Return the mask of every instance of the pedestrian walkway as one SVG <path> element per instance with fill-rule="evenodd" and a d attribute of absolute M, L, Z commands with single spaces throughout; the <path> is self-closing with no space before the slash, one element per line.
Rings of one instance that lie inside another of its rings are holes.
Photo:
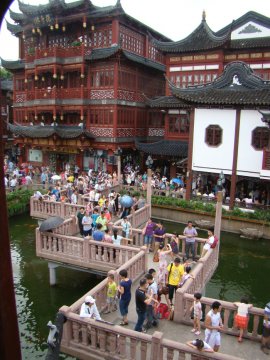
<path fill-rule="evenodd" d="M 239 344 L 236 336 L 226 335 L 228 334 L 222 334 L 222 344 L 221 342 L 220 352 L 229 355 L 235 356 L 247 360 L 258 360 L 269 359 L 269 356 L 263 353 L 260 349 L 260 343 L 253 341 L 244 339 L 243 343 Z M 148 330 L 147 333 L 151 335 L 156 331 L 161 331 L 166 339 L 177 341 L 181 343 L 185 343 L 190 340 L 198 338 L 204 339 L 204 332 L 203 328 L 200 336 L 196 336 L 191 333 L 192 326 L 183 325 L 169 320 L 164 319 L 159 321 L 159 325 Z M 134 329 L 137 319 L 134 293 L 136 288 L 139 286 L 139 280 L 132 285 L 132 298 L 129 307 L 129 313 L 128 315 L 129 323 L 125 328 Z M 101 315 L 104 320 L 119 325 L 121 321 L 121 316 L 118 310 L 110 314 L 103 314 Z M 158 263 L 153 263 L 152 260 L 153 255 L 148 253 L 149 268 L 158 268 Z M 166 303 L 164 296 L 162 302 Z"/>

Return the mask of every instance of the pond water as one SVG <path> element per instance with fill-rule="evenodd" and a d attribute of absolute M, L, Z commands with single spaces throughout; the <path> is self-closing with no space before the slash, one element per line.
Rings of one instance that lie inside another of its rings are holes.
<path fill-rule="evenodd" d="M 50 320 L 54 321 L 58 309 L 63 305 L 70 305 L 83 295 L 100 281 L 96 276 L 83 272 L 58 267 L 57 272 L 58 285 L 53 287 L 49 286 L 49 274 L 47 262 L 36 257 L 35 252 L 35 241 L 34 230 L 37 225 L 37 221 L 31 219 L 28 214 L 13 218 L 9 222 L 10 226 L 11 248 L 19 326 L 22 351 L 22 358 L 31 360 L 44 358 L 47 350 L 46 342 L 48 334 L 47 322 Z M 218 268 L 206 289 L 206 296 L 231 301 L 236 301 L 244 294 L 249 295 L 252 303 L 258 307 L 264 307 L 269 300 L 267 276 L 270 272 L 270 242 L 262 239 L 258 242 L 240 238 L 237 234 L 222 233 L 220 251 L 220 262 Z M 165 222 L 166 231 L 182 233 L 184 225 Z M 206 237 L 206 231 L 200 231 L 199 236 Z M 61 355 L 61 359 L 71 359 L 65 355 Z"/>

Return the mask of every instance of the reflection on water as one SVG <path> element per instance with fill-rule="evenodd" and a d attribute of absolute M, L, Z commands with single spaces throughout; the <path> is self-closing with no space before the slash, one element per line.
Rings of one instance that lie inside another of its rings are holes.
<path fill-rule="evenodd" d="M 47 322 L 50 320 L 54 321 L 57 310 L 63 305 L 70 305 L 101 280 L 86 273 L 59 267 L 56 271 L 59 285 L 52 288 L 49 284 L 49 273 L 46 261 L 40 259 L 35 256 L 35 249 L 34 232 L 37 222 L 26 215 L 10 219 L 11 248 L 18 317 L 22 351 L 22 358 L 31 360 L 44 358 L 47 348 L 46 341 L 48 334 Z M 206 295 L 210 297 L 231 301 L 239 300 L 243 294 L 248 294 L 253 304 L 258 307 L 264 307 L 269 300 L 266 281 L 267 276 L 270 272 L 270 250 L 269 241 L 253 241 L 241 238 L 237 235 L 227 233 L 223 233 L 221 239 L 220 265 L 207 286 Z M 182 233 L 185 226 L 173 223 L 165 223 L 166 231 Z M 206 231 L 199 231 L 199 237 L 206 237 Z M 61 355 L 61 359 L 68 359 L 66 355 Z"/>
<path fill-rule="evenodd" d="M 47 322 L 50 320 L 54 321 L 57 310 L 63 305 L 70 305 L 87 291 L 94 286 L 100 281 L 96 277 L 86 273 L 60 267 L 56 270 L 59 285 L 52 287 L 49 284 L 49 274 L 47 262 L 36 257 L 35 252 L 34 230 L 37 224 L 37 222 L 26 215 L 10 219 L 10 223 L 11 251 L 16 297 L 17 310 L 22 352 L 22 358 L 31 360 L 40 358 L 44 358 L 47 351 L 47 346 L 46 342 L 48 334 Z M 61 355 L 61 359 L 68 359 L 66 355 Z"/>

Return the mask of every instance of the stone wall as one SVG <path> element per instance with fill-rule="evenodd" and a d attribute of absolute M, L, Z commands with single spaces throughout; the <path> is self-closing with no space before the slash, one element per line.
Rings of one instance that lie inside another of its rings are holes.
<path fill-rule="evenodd" d="M 167 206 L 159 205 L 152 205 L 152 214 L 153 218 L 176 222 L 185 223 L 189 220 L 193 221 L 198 220 L 209 220 L 214 222 L 214 217 L 206 213 L 199 213 L 192 210 L 186 209 L 179 209 Z M 234 217 L 222 216 L 221 229 L 223 231 L 231 232 L 240 234 L 240 228 L 255 228 L 263 232 L 263 238 L 270 239 L 270 228 L 268 224 L 265 224 L 261 221 L 252 220 L 246 219 L 242 219 Z"/>

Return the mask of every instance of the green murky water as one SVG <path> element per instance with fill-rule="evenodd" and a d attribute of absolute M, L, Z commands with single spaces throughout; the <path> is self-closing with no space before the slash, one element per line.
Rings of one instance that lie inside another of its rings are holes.
<path fill-rule="evenodd" d="M 34 230 L 37 225 L 36 221 L 31 219 L 27 214 L 10 220 L 11 247 L 18 317 L 22 348 L 22 358 L 31 360 L 44 358 L 47 350 L 46 342 L 48 334 L 47 322 L 50 320 L 54 321 L 57 310 L 63 305 L 70 305 L 88 290 L 97 284 L 100 280 L 86 273 L 59 267 L 57 273 L 58 285 L 50 288 L 49 281 L 49 274 L 47 262 L 40 259 L 35 256 Z M 246 239 L 242 239 L 237 235 L 222 232 L 221 242 L 220 265 L 207 287 L 205 296 L 231 301 L 236 301 L 244 294 L 248 294 L 253 304 L 258 307 L 263 307 L 269 301 L 268 278 L 270 271 L 270 241 L 254 242 Z M 168 232 L 176 231 L 182 234 L 183 224 L 166 223 L 165 227 Z M 206 232 L 200 231 L 199 236 L 206 237 Z M 62 355 L 62 359 L 68 358 Z"/>

